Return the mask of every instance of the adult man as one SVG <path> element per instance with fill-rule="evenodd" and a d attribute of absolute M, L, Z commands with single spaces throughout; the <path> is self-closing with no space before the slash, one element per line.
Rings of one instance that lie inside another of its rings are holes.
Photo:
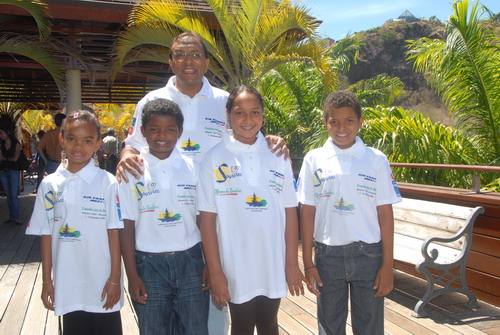
<path fill-rule="evenodd" d="M 143 106 L 149 101 L 160 98 L 170 99 L 178 104 L 184 116 L 183 134 L 177 142 L 177 147 L 183 155 L 189 156 L 199 162 L 205 152 L 221 141 L 226 128 L 227 117 L 225 109 L 228 93 L 212 86 L 204 76 L 208 69 L 210 62 L 207 49 L 198 35 L 188 32 L 181 34 L 175 38 L 170 49 L 169 64 L 175 76 L 170 78 L 166 86 L 147 94 L 138 104 L 134 116 L 133 123 L 126 141 L 126 146 L 122 151 L 122 156 L 117 168 L 117 177 L 120 181 L 122 177 L 128 183 L 128 179 L 123 171 L 127 170 L 139 180 L 139 173 L 143 173 L 141 167 L 143 163 L 138 153 L 141 148 L 147 146 L 145 139 L 139 128 Z M 229 326 L 227 308 L 223 310 L 211 299 L 209 317 L 209 335 L 216 335 L 226 334 Z M 282 139 L 274 137 L 270 141 L 276 143 L 274 151 L 281 148 L 282 152 L 287 149 Z"/>
<path fill-rule="evenodd" d="M 47 131 L 40 141 L 37 145 L 37 151 L 41 158 L 45 164 L 45 171 L 49 174 L 55 172 L 61 161 L 61 153 L 62 149 L 59 142 L 59 138 L 60 128 L 63 122 L 66 117 L 66 115 L 62 113 L 58 113 L 54 115 L 54 121 L 56 128 Z"/>
<path fill-rule="evenodd" d="M 104 153 L 105 166 L 105 170 L 113 174 L 117 173 L 116 172 L 116 165 L 117 167 L 119 149 L 118 140 L 115 136 L 115 132 L 113 128 L 108 128 L 106 137 L 104 137 L 102 145 Z"/>

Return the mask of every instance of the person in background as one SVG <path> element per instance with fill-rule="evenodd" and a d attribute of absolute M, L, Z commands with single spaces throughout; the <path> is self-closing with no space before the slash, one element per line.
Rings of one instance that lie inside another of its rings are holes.
<path fill-rule="evenodd" d="M 119 145 L 118 140 L 115 136 L 115 130 L 112 128 L 108 128 L 106 137 L 104 137 L 102 146 L 103 150 L 103 156 L 104 160 L 105 170 L 113 174 L 116 174 L 116 169 L 118 161 L 119 149 Z"/>
<path fill-rule="evenodd" d="M 37 146 L 37 151 L 40 156 L 45 164 L 45 171 L 49 174 L 55 172 L 61 161 L 61 153 L 62 149 L 59 140 L 60 129 L 63 122 L 66 117 L 66 115 L 62 113 L 58 113 L 54 115 L 54 122 L 57 128 L 47 131 L 40 141 Z"/>
<path fill-rule="evenodd" d="M 0 180 L 2 187 L 6 194 L 9 213 L 9 218 L 3 223 L 11 223 L 22 224 L 19 220 L 20 209 L 18 196 L 20 185 L 20 171 L 21 169 L 18 161 L 21 151 L 21 145 L 14 135 L 14 131 L 13 127 L 6 125 L 0 125 L 1 156 L 0 154 Z"/>
<path fill-rule="evenodd" d="M 87 111 L 78 110 L 69 114 L 61 129 L 60 139 L 62 150 L 62 162 L 54 173 L 43 179 L 35 202 L 35 206 L 25 234 L 41 236 L 42 279 L 42 300 L 45 307 L 50 310 L 54 310 L 57 316 L 62 316 L 63 335 L 122 335 L 120 311 L 123 303 L 119 230 L 123 228 L 123 221 L 120 219 L 116 177 L 97 167 L 95 154 L 101 144 L 99 123 L 95 115 Z"/>
<path fill-rule="evenodd" d="M 37 183 L 34 191 L 32 192 L 36 194 L 39 186 L 45 174 L 45 162 L 38 153 L 37 151 L 35 155 L 35 160 L 37 176 Z M 37 132 L 38 143 L 41 139 L 42 139 L 45 133 L 44 129 Z"/>
<path fill-rule="evenodd" d="M 363 121 L 360 104 L 354 94 L 348 91 L 336 91 L 327 96 L 324 105 L 324 124 L 330 136 L 323 147 L 311 150 L 305 156 L 299 177 L 299 200 L 302 205 L 300 213 L 304 267 L 308 289 L 317 296 L 318 329 L 321 335 L 345 334 L 349 296 L 351 309 L 351 322 L 354 334 L 384 335 L 384 298 L 393 288 L 393 242 L 394 224 L 392 204 L 402 200 L 386 156 L 378 150 L 367 147 L 357 135 Z M 313 264 L 312 251 L 314 247 L 315 260 Z"/>

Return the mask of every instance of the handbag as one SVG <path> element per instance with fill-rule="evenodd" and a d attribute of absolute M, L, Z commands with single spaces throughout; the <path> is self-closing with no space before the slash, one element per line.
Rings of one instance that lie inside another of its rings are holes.
<path fill-rule="evenodd" d="M 20 154 L 18 159 L 18 163 L 20 170 L 28 170 L 30 163 L 25 155 L 23 150 L 21 148 Z"/>

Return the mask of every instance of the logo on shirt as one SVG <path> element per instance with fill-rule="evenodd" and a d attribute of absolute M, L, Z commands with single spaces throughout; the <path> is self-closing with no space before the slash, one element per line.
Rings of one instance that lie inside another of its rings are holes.
<path fill-rule="evenodd" d="M 398 197 L 401 197 L 401 194 L 397 185 L 397 183 L 392 173 L 391 174 L 392 184 L 395 192 Z"/>
<path fill-rule="evenodd" d="M 214 118 L 205 118 L 205 120 L 212 124 L 213 124 L 217 125 L 221 127 L 225 127 L 226 125 L 227 124 L 223 121 L 218 120 Z"/>
<path fill-rule="evenodd" d="M 243 175 L 239 172 L 240 170 L 240 166 L 231 166 L 225 163 L 222 163 L 222 164 L 218 166 L 216 170 L 213 170 L 215 174 L 215 179 L 217 183 L 223 183 L 230 179 L 238 177 L 240 177 Z"/>
<path fill-rule="evenodd" d="M 322 185 L 322 183 L 326 182 L 326 181 L 335 179 L 335 176 L 333 175 L 328 175 L 324 176 L 323 174 L 323 170 L 320 168 L 318 168 L 313 174 L 313 185 L 314 187 L 318 187 Z"/>
<path fill-rule="evenodd" d="M 61 237 L 68 238 L 77 238 L 81 236 L 81 235 L 80 231 L 78 231 L 74 230 L 74 228 L 70 226 L 67 223 L 59 229 L 59 234 Z"/>
<path fill-rule="evenodd" d="M 187 139 L 189 140 L 182 142 L 181 148 L 185 151 L 199 151 L 200 149 L 200 145 L 190 140 L 190 138 Z"/>
<path fill-rule="evenodd" d="M 44 196 L 44 205 L 46 210 L 49 211 L 53 209 L 56 203 L 60 203 L 63 202 L 62 193 L 63 192 L 59 192 L 55 193 L 52 191 L 48 191 Z"/>
<path fill-rule="evenodd" d="M 355 208 L 354 205 L 350 204 L 342 198 L 341 199 L 334 202 L 334 208 L 339 211 L 342 212 L 350 212 L 354 211 Z"/>
<path fill-rule="evenodd" d="M 121 222 L 122 219 L 121 214 L 120 204 L 119 197 L 120 196 L 116 195 L 116 205 L 118 218 Z"/>
<path fill-rule="evenodd" d="M 258 196 L 254 193 L 253 195 L 247 197 L 245 202 L 249 207 L 252 211 L 258 211 L 267 210 L 266 205 L 267 207 L 268 202 L 260 197 Z"/>
<path fill-rule="evenodd" d="M 129 129 L 128 134 L 128 135 L 132 135 L 133 134 L 135 125 L 137 120 L 136 121 L 136 117 L 134 117 L 132 121 L 132 123 Z"/>
<path fill-rule="evenodd" d="M 166 209 L 165 210 L 165 211 L 159 213 L 158 216 L 158 220 L 160 220 L 162 222 L 169 223 L 181 221 L 180 220 L 182 216 L 178 213 L 175 213 Z"/>
<path fill-rule="evenodd" d="M 156 183 L 152 182 L 153 183 L 147 183 L 146 185 L 142 182 L 140 181 L 135 184 L 135 187 L 133 191 L 135 194 L 138 201 L 139 201 L 144 197 L 153 194 L 159 193 L 159 191 L 156 187 Z"/>

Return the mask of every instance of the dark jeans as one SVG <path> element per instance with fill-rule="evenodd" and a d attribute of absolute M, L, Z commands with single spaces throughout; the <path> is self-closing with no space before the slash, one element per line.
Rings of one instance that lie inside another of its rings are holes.
<path fill-rule="evenodd" d="M 122 335 L 122 328 L 120 312 L 102 313 L 94 313 L 82 311 L 75 311 L 63 315 L 63 335 Z"/>
<path fill-rule="evenodd" d="M 6 194 L 7 198 L 7 202 L 9 210 L 9 220 L 17 221 L 19 218 L 19 214 L 20 208 L 18 195 L 19 191 L 20 177 L 20 171 L 16 170 L 0 170 L 0 181 L 2 185 L 3 189 Z"/>
<path fill-rule="evenodd" d="M 116 170 L 118 161 L 118 159 L 117 155 L 109 155 L 105 160 L 105 170 L 114 175 L 116 174 Z"/>
<path fill-rule="evenodd" d="M 317 300 L 319 335 L 333 335 L 346 334 L 346 321 L 348 313 L 348 299 L 350 295 L 351 307 L 351 318 L 353 333 L 357 335 L 363 334 L 370 335 L 384 335 L 384 297 L 375 297 L 376 291 L 374 287 L 375 278 L 382 264 L 382 247 L 381 242 L 370 244 L 362 242 L 356 242 L 343 246 L 329 246 L 316 242 L 315 247 L 315 261 L 323 286 L 318 288 L 321 294 Z"/>
<path fill-rule="evenodd" d="M 202 273 L 204 265 L 202 254 L 201 242 L 187 250 L 173 253 L 155 254 L 136 251 L 136 264 L 138 273 L 145 285 L 147 292 L 147 301 L 145 305 L 133 303 L 139 322 L 140 335 L 158 335 L 162 334 L 183 335 L 207 335 L 209 293 L 202 290 Z"/>
<path fill-rule="evenodd" d="M 265 296 L 258 296 L 249 301 L 241 304 L 229 303 L 229 306 L 231 318 L 231 335 L 254 335 L 254 329 L 256 326 L 258 335 L 278 335 L 279 331 L 277 317 L 281 299 L 271 299 Z"/>

